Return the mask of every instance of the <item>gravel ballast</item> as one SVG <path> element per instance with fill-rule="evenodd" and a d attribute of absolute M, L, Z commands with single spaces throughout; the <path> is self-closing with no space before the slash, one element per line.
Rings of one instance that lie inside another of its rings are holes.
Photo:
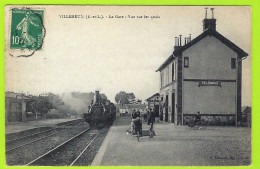
<path fill-rule="evenodd" d="M 107 134 L 109 130 L 109 128 L 104 128 L 93 142 L 89 147 L 80 157 L 74 164 L 73 166 L 87 166 L 91 165 L 91 164 L 95 157 Z"/>
<path fill-rule="evenodd" d="M 57 134 L 54 135 L 50 137 L 48 137 L 33 143 L 6 153 L 6 164 L 9 165 L 25 165 L 40 156 L 69 139 L 74 136 L 88 128 L 89 126 L 88 124 L 84 122 L 83 124 L 83 122 L 78 125 L 72 126 L 61 126 L 58 130 Z"/>
<path fill-rule="evenodd" d="M 24 137 L 26 137 L 33 134 L 39 133 L 45 131 L 46 131 L 52 128 L 53 127 L 37 127 L 39 128 L 34 128 L 27 130 L 14 133 L 6 134 L 5 136 L 6 142 L 19 138 Z"/>
<path fill-rule="evenodd" d="M 94 130 L 89 130 L 78 137 L 69 142 L 61 147 L 60 147 L 47 155 L 31 164 L 31 165 L 36 166 L 69 166 L 80 154 L 91 141 L 98 133 L 100 131 Z"/>

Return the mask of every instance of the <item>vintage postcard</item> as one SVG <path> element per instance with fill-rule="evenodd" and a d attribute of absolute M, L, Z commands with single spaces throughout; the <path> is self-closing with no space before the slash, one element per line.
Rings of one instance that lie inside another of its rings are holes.
<path fill-rule="evenodd" d="M 251 112 L 252 108 L 251 79 L 251 6 L 120 6 L 20 5 L 14 6 L 10 5 L 5 7 L 5 160 L 7 166 L 248 166 L 252 164 L 251 129 Z"/>

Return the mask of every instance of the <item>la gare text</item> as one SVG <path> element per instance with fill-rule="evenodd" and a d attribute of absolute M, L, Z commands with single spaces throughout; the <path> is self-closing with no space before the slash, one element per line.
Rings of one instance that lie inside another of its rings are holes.
<path fill-rule="evenodd" d="M 155 16 L 151 15 L 152 16 L 144 15 L 59 15 L 60 18 L 65 19 L 147 19 L 149 18 L 154 19 L 158 19 L 161 17 L 158 15 L 153 15 Z"/>

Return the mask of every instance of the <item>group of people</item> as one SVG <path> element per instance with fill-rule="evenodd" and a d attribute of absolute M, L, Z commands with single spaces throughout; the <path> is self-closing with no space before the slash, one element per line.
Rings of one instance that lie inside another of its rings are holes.
<path fill-rule="evenodd" d="M 141 137 L 142 135 L 142 125 L 141 114 L 139 110 L 135 111 L 135 108 L 132 112 L 131 117 L 131 125 L 130 130 L 126 130 L 129 132 L 133 134 L 136 134 L 138 131 Z M 150 109 L 146 109 L 146 111 L 143 115 L 144 121 L 147 122 L 148 125 L 150 125 L 149 131 L 152 131 L 153 129 L 153 125 L 155 121 L 155 113 L 153 109 L 149 108 Z M 201 115 L 199 111 L 198 111 L 196 115 L 195 114 L 193 123 L 194 125 L 198 125 L 200 123 L 201 119 Z"/>
<path fill-rule="evenodd" d="M 131 117 L 132 121 L 131 119 L 131 126 L 130 131 L 132 134 L 136 134 L 138 131 L 141 136 L 142 136 L 142 125 L 141 114 L 139 110 L 135 111 L 135 108 L 132 112 Z M 153 125 L 155 121 L 155 114 L 153 110 L 153 109 L 149 108 L 151 109 L 146 109 L 146 111 L 144 115 L 143 116 L 145 123 L 146 121 L 149 126 L 150 124 L 150 129 L 148 130 L 153 130 Z"/>

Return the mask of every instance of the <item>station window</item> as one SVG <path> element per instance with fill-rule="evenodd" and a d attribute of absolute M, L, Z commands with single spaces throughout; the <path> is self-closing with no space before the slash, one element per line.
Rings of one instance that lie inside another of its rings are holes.
<path fill-rule="evenodd" d="M 231 69 L 236 69 L 236 58 L 231 58 Z"/>
<path fill-rule="evenodd" d="M 187 68 L 189 67 L 189 57 L 184 57 L 184 67 Z"/>
<path fill-rule="evenodd" d="M 164 80 L 166 80 L 165 84 L 166 86 L 169 82 L 169 67 L 166 67 L 165 73 L 166 75 L 166 79 Z"/>
<path fill-rule="evenodd" d="M 172 81 L 175 81 L 176 79 L 176 62 L 173 62 L 172 65 Z"/>
<path fill-rule="evenodd" d="M 164 74 L 165 73 L 161 72 L 161 87 L 165 86 L 164 85 Z"/>

